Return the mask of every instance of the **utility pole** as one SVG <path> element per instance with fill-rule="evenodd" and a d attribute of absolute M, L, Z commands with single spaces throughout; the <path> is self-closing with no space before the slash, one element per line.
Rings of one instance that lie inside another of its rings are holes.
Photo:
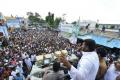
<path fill-rule="evenodd" d="M 65 13 L 61 16 L 63 17 L 63 22 L 65 22 L 65 18 L 66 14 Z"/>

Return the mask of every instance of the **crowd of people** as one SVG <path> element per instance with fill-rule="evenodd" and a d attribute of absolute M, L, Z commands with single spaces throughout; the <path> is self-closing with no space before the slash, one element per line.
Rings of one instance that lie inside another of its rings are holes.
<path fill-rule="evenodd" d="M 1 40 L 2 44 L 1 42 L 0 59 L 0 77 L 1 79 L 5 79 L 18 76 L 15 74 L 16 70 L 20 73 L 20 76 L 24 76 L 26 78 L 27 76 L 30 72 L 32 68 L 32 66 L 35 62 L 36 61 L 36 57 L 37 55 L 46 54 L 54 53 L 55 51 L 62 50 L 69 47 L 70 46 L 68 40 L 62 37 L 58 37 L 58 33 L 55 31 L 46 30 L 42 29 L 43 30 L 32 29 L 30 29 L 26 31 L 22 30 L 11 33 L 10 32 L 10 36 L 9 40 L 5 39 L 3 39 Z M 18 75 L 19 77 L 19 74 Z"/>
<path fill-rule="evenodd" d="M 77 40 L 77 44 L 72 45 L 69 40 L 64 38 L 60 36 L 58 36 L 58 32 L 47 29 L 31 29 L 27 30 L 19 30 L 12 33 L 10 33 L 10 37 L 9 40 L 5 39 L 6 38 L 1 39 L 0 59 L 0 80 L 21 80 L 25 80 L 30 73 L 31 70 L 36 61 L 36 57 L 37 55 L 46 54 L 50 54 L 55 52 L 56 51 L 64 50 L 66 49 L 67 51 L 72 53 L 79 57 L 80 60 L 78 60 L 77 69 L 73 66 L 65 59 L 64 55 L 63 54 L 60 58 L 61 63 L 63 63 L 67 68 L 69 72 L 70 77 L 74 80 L 96 80 L 103 80 L 104 76 L 105 78 L 105 80 L 113 80 L 115 79 L 118 80 L 120 79 L 120 61 L 118 59 L 119 57 L 116 59 L 116 55 L 108 54 L 109 51 L 105 50 L 102 46 L 102 48 L 96 47 L 94 40 L 86 40 L 84 41 L 80 39 Z M 111 66 L 115 68 L 115 72 L 117 69 L 117 73 L 115 73 L 114 77 L 114 79 L 110 78 L 112 79 L 108 78 L 114 74 L 113 72 L 112 74 Z M 117 55 L 120 54 L 119 51 Z M 116 62 L 113 60 L 118 60 Z M 46 79 L 49 80 L 50 80 L 50 78 Z M 87 61 L 84 59 L 88 59 Z M 58 63 L 55 64 L 59 65 Z M 98 55 L 96 54 L 97 52 L 98 54 Z M 55 78 L 54 78 L 55 80 L 57 79 Z M 99 58 L 98 56 L 99 54 Z M 106 56 L 107 54 L 107 58 Z M 97 78 L 96 76 L 97 74 Z"/>

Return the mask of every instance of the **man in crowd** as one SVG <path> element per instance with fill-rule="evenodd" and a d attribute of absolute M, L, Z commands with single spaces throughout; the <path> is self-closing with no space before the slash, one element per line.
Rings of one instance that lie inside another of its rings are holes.
<path fill-rule="evenodd" d="M 36 54 L 35 53 L 31 55 L 31 59 L 32 65 L 34 65 L 36 60 Z"/>
<path fill-rule="evenodd" d="M 53 72 L 50 72 L 46 71 L 44 75 L 43 80 L 64 80 L 64 73 L 61 69 L 60 71 L 60 63 L 58 62 L 54 62 L 53 67 Z"/>
<path fill-rule="evenodd" d="M 119 31 L 118 34 L 120 38 L 120 29 L 119 27 Z"/>
<path fill-rule="evenodd" d="M 105 32 L 105 26 L 102 27 L 102 32 Z"/>
<path fill-rule="evenodd" d="M 104 80 L 120 80 L 120 59 L 117 60 L 117 61 L 110 65 L 109 69 L 108 69 L 106 74 Z"/>
<path fill-rule="evenodd" d="M 95 48 L 96 44 L 94 40 L 88 39 L 84 40 L 84 41 L 82 45 L 82 49 L 83 53 L 82 51 L 83 56 L 81 58 L 78 63 L 77 69 L 70 64 L 68 60 L 67 62 L 67 60 L 64 55 L 65 54 L 61 54 L 60 60 L 64 65 L 65 66 L 69 69 L 69 73 L 72 79 L 75 80 L 95 80 L 95 78 L 97 74 L 99 66 L 99 59 L 97 53 L 95 52 Z"/>
<path fill-rule="evenodd" d="M 100 66 L 99 67 L 98 74 L 97 72 L 96 80 L 104 80 L 104 76 L 107 70 L 107 67 L 105 59 L 107 52 L 104 48 L 105 47 L 98 47 L 96 50 L 99 57 Z"/>
<path fill-rule="evenodd" d="M 26 57 L 25 62 L 27 66 L 28 70 L 28 72 L 30 72 L 32 68 L 32 63 L 30 58 L 28 57 Z"/>

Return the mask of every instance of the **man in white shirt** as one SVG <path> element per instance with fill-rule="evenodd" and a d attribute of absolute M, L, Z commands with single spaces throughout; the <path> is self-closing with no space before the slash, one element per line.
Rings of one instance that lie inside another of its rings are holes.
<path fill-rule="evenodd" d="M 9 80 L 14 80 L 14 77 L 13 76 L 9 76 Z"/>
<path fill-rule="evenodd" d="M 24 54 L 27 54 L 22 52 L 21 55 L 23 60 L 24 59 L 26 58 L 26 55 Z"/>
<path fill-rule="evenodd" d="M 23 74 L 23 71 L 22 66 L 19 62 L 16 67 L 16 70 L 21 74 Z"/>
<path fill-rule="evenodd" d="M 32 63 L 30 58 L 28 56 L 25 60 L 26 65 L 27 65 L 28 70 L 31 70 L 32 66 Z"/>
<path fill-rule="evenodd" d="M 99 66 L 99 59 L 97 53 L 95 52 L 95 48 L 96 44 L 94 40 L 88 39 L 84 40 L 84 41 L 81 47 L 82 47 L 82 51 L 84 51 L 82 53 L 83 55 L 79 61 L 78 64 L 77 69 L 70 64 L 68 60 L 67 62 L 67 60 L 64 55 L 65 54 L 61 54 L 60 60 L 64 65 L 65 66 L 69 69 L 70 77 L 71 75 L 72 80 L 95 80 L 95 78 L 97 74 Z"/>
<path fill-rule="evenodd" d="M 118 79 L 116 78 L 120 77 L 120 61 L 119 61 L 115 62 L 115 63 L 110 65 L 109 69 L 108 69 L 106 74 L 104 80 L 120 80 L 120 79 Z"/>
<path fill-rule="evenodd" d="M 16 67 L 13 67 L 12 69 L 11 76 L 16 77 L 16 72 L 17 74 L 16 70 Z"/>
<path fill-rule="evenodd" d="M 36 54 L 32 54 L 31 57 L 32 65 L 34 65 L 36 60 Z"/>

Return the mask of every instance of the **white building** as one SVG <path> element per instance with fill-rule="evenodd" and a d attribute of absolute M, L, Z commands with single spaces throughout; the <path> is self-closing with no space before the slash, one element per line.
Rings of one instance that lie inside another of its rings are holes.
<path fill-rule="evenodd" d="M 83 21 L 81 21 L 80 24 L 80 28 L 81 28 L 85 29 L 88 24 L 89 24 L 89 27 L 88 25 L 89 29 L 93 30 L 91 29 L 95 29 L 96 22 L 95 21 L 85 20 Z"/>
<path fill-rule="evenodd" d="M 59 26 L 59 30 L 62 32 L 64 32 L 73 33 L 73 29 L 74 25 L 69 23 L 64 22 L 60 22 Z"/>

